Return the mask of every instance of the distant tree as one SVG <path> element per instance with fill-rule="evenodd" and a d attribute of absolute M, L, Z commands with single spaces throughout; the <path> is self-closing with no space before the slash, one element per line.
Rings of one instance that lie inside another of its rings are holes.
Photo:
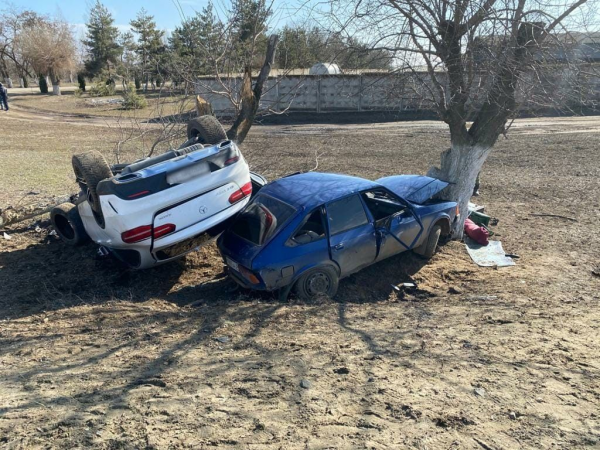
<path fill-rule="evenodd" d="M 74 67 L 76 47 L 70 26 L 62 20 L 46 18 L 24 27 L 21 33 L 20 40 L 23 53 L 30 62 L 36 73 L 49 76 L 52 83 L 54 95 L 61 95 L 60 88 L 61 75 Z"/>
<path fill-rule="evenodd" d="M 97 0 L 90 12 L 89 20 L 87 24 L 87 32 L 86 39 L 82 42 L 88 48 L 88 57 L 84 64 L 88 75 L 92 78 L 98 76 L 105 70 L 109 79 L 111 78 L 111 70 L 118 62 L 122 50 L 118 43 L 119 35 L 119 31 L 114 25 L 114 20 L 106 7 Z"/>
<path fill-rule="evenodd" d="M 169 39 L 169 47 L 175 59 L 172 63 L 179 66 L 183 66 L 198 75 L 205 75 L 213 72 L 213 59 L 223 56 L 225 45 L 223 33 L 223 24 L 213 12 L 213 6 L 210 1 L 207 6 L 193 17 L 184 21 L 180 27 L 176 27 Z"/>
<path fill-rule="evenodd" d="M 0 74 L 9 85 L 10 72 L 16 73 L 23 83 L 26 88 L 28 84 L 28 78 L 33 78 L 34 75 L 31 63 L 23 53 L 20 39 L 22 30 L 26 26 L 30 26 L 42 18 L 38 14 L 32 11 L 23 11 L 15 9 L 10 9 L 0 15 Z"/>
<path fill-rule="evenodd" d="M 148 90 L 148 84 L 152 75 L 156 76 L 160 72 L 158 63 L 165 51 L 165 47 L 163 43 L 164 32 L 157 29 L 154 17 L 148 14 L 146 10 L 142 8 L 135 19 L 130 22 L 133 31 L 137 36 L 137 41 L 136 52 L 140 60 L 142 78 L 145 80 L 144 85 L 144 90 Z"/>
<path fill-rule="evenodd" d="M 122 50 L 120 57 L 120 61 L 117 68 L 117 72 L 122 78 L 123 86 L 127 87 L 128 83 L 137 76 L 137 64 L 138 60 L 136 52 L 136 43 L 132 32 L 120 33 L 118 44 Z"/>
<path fill-rule="evenodd" d="M 307 68 L 318 62 L 331 62 L 336 63 L 343 69 L 387 69 L 391 68 L 392 54 L 384 50 L 372 50 L 365 44 L 354 38 L 343 39 L 339 33 L 329 33 L 316 27 L 310 28 L 303 26 L 292 27 L 286 26 L 281 30 L 281 39 L 276 60 L 278 67 L 284 69 Z"/>
<path fill-rule="evenodd" d="M 268 20 L 272 13 L 271 7 L 267 5 L 265 0 L 233 0 L 230 15 L 230 24 L 232 32 L 232 42 L 238 58 L 242 61 L 243 65 L 250 65 L 255 68 L 260 65 L 262 56 L 267 48 L 267 40 Z"/>

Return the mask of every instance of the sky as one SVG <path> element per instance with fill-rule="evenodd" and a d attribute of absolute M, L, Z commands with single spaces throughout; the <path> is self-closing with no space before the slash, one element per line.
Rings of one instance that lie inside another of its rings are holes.
<path fill-rule="evenodd" d="M 181 23 L 182 14 L 187 17 L 194 15 L 196 11 L 201 11 L 207 4 L 209 0 L 100 0 L 109 10 L 115 20 L 115 24 L 122 30 L 127 30 L 130 22 L 143 6 L 153 16 L 159 29 L 169 32 Z M 42 14 L 59 15 L 78 29 L 83 29 L 88 17 L 88 11 L 93 4 L 93 0 L 11 0 L 10 4 L 15 6 L 19 9 L 28 9 Z M 290 6 L 292 2 L 284 0 L 274 0 L 275 17 L 271 21 L 271 27 L 276 28 L 292 21 L 294 7 Z M 226 11 L 230 5 L 229 0 L 213 0 L 214 7 L 217 13 Z"/>

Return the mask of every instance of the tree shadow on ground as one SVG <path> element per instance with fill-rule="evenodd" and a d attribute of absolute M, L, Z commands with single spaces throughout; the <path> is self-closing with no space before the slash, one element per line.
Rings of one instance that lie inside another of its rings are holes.
<path fill-rule="evenodd" d="M 90 244 L 79 247 L 69 247 L 52 235 L 41 239 L 30 231 L 24 237 L 32 242 L 14 250 L 0 252 L 0 283 L 3 287 L 4 294 L 0 300 L 1 316 L 15 318 L 50 311 L 76 305 L 100 303 L 115 299 L 127 299 L 144 300 L 163 297 L 170 291 L 185 269 L 185 264 L 181 261 L 139 272 L 130 270 L 112 258 L 98 258 L 96 245 Z M 16 233 L 10 232 L 14 239 Z"/>

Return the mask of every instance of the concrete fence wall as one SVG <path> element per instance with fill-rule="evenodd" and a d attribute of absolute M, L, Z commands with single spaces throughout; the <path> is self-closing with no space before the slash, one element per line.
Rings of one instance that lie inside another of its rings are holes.
<path fill-rule="evenodd" d="M 260 110 L 314 112 L 319 113 L 349 111 L 385 111 L 416 110 L 422 107 L 422 93 L 406 89 L 406 82 L 396 77 L 364 74 L 360 75 L 311 76 L 291 76 L 279 78 L 271 78 L 267 81 L 260 104 Z M 224 114 L 232 112 L 234 108 L 228 93 L 238 96 L 241 82 L 240 78 L 218 79 L 199 79 L 196 85 L 196 92 L 211 103 L 216 114 Z"/>
<path fill-rule="evenodd" d="M 277 112 L 288 111 L 324 113 L 334 112 L 387 111 L 413 111 L 430 110 L 434 107 L 431 94 L 437 91 L 427 74 L 412 73 L 398 75 L 380 74 L 272 77 L 267 81 L 260 104 L 260 110 Z M 600 101 L 600 85 L 597 77 L 588 77 L 582 80 L 580 75 L 565 69 L 549 73 L 547 79 L 540 83 L 539 80 L 531 80 L 527 87 L 518 91 L 524 109 L 541 108 L 543 99 L 550 100 L 544 107 L 558 107 L 595 100 Z M 241 82 L 241 78 L 202 78 L 196 82 L 196 92 L 211 103 L 216 114 L 229 114 L 235 111 L 229 95 L 235 96 L 233 100 L 238 102 Z M 438 73 L 437 77 L 442 85 L 447 85 L 447 77 L 445 73 Z M 474 80 L 474 85 L 482 84 L 483 93 L 486 77 Z M 474 96 L 477 103 L 485 100 L 480 96 Z"/>

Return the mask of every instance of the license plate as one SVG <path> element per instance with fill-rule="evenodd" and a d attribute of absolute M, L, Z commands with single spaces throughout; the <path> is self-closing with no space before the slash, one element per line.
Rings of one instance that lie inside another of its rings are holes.
<path fill-rule="evenodd" d="M 238 263 L 227 257 L 226 258 L 226 262 L 229 267 L 237 271 L 239 271 L 239 267 Z"/>

